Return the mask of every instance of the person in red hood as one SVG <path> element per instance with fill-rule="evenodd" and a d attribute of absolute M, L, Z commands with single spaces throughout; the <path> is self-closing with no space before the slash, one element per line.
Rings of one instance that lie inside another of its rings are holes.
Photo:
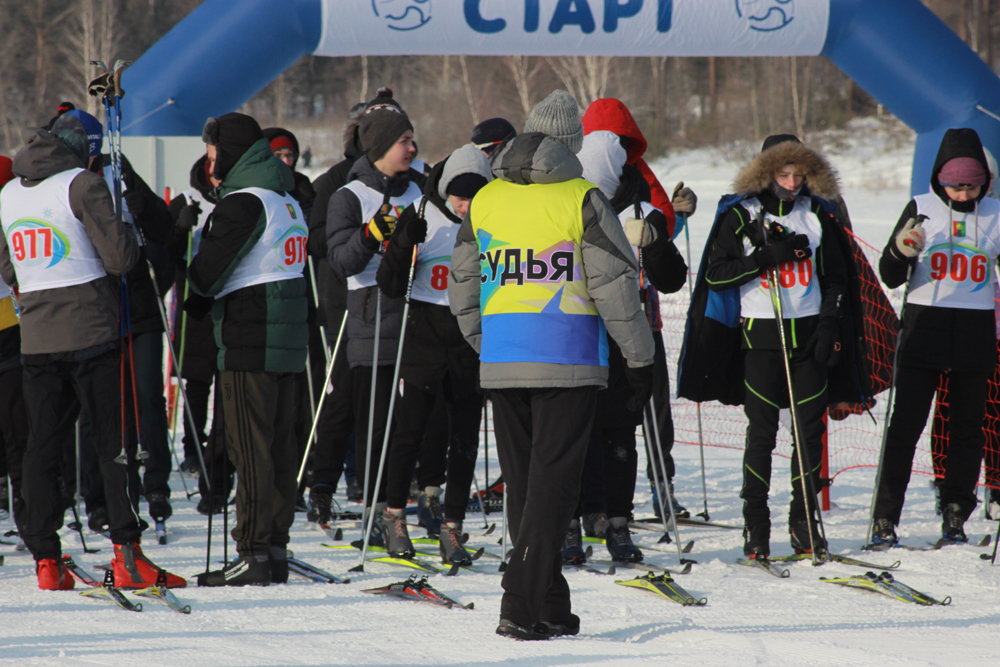
<path fill-rule="evenodd" d="M 620 100 L 612 98 L 602 98 L 594 101 L 588 108 L 582 119 L 585 135 L 595 131 L 611 131 L 620 137 L 627 154 L 626 163 L 637 167 L 648 183 L 652 192 L 651 204 L 662 212 L 667 219 L 669 232 L 672 238 L 675 234 L 676 214 L 694 215 L 698 198 L 690 188 L 684 187 L 683 182 L 677 183 L 672 198 L 668 198 L 665 190 L 643 158 L 647 146 L 647 142 L 629 110 Z"/>

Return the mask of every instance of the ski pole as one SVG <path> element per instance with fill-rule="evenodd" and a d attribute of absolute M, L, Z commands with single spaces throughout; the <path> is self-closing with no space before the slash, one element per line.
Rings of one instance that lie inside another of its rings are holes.
<path fill-rule="evenodd" d="M 874 488 L 870 505 L 869 522 L 863 549 L 867 550 L 870 545 L 871 535 L 874 523 L 874 516 L 878 490 L 880 485 L 887 442 L 889 425 L 892 414 L 894 396 L 898 367 L 900 343 L 903 330 L 903 319 L 906 307 L 914 265 L 910 263 L 908 267 L 906 285 L 900 310 L 899 319 L 900 325 L 897 332 L 894 350 L 892 373 L 886 403 L 886 416 L 883 426 L 879 457 Z M 928 216 L 918 215 L 914 228 L 922 225 Z"/>
<path fill-rule="evenodd" d="M 507 494 L 506 483 L 504 483 L 503 497 L 502 500 L 503 504 L 502 511 L 502 523 L 503 527 L 502 534 L 502 543 L 501 562 L 499 566 L 499 572 L 505 572 L 507 565 L 506 557 L 507 555 L 507 541 L 508 537 L 507 518 Z"/>
<path fill-rule="evenodd" d="M 314 304 L 318 311 L 320 308 L 315 270 L 311 255 L 307 255 L 307 265 L 313 294 Z M 323 347 L 327 363 L 330 363 L 333 357 L 326 343 L 327 339 L 325 326 L 319 325 Z"/>
<path fill-rule="evenodd" d="M 410 306 L 412 289 L 418 253 L 418 245 L 414 245 L 409 273 L 396 358 L 393 378 L 391 386 L 392 390 L 391 394 L 381 452 L 372 501 L 372 508 L 363 538 L 362 554 L 359 564 L 350 571 L 363 572 L 371 532 L 375 516 L 374 507 L 376 503 L 380 489 L 386 456 L 389 446 L 394 407 L 398 390 L 397 386 L 401 369 L 401 361 L 404 345 L 408 314 Z M 421 204 L 419 216 L 423 217 L 424 206 Z M 371 431 L 369 431 L 369 443 L 371 440 Z M 374 413 L 373 405 L 370 415 Z"/>
<path fill-rule="evenodd" d="M 488 434 L 489 430 L 488 407 L 488 400 L 484 390 L 483 397 L 484 429 L 484 464 L 485 468 L 484 475 L 485 480 L 484 483 L 488 493 L 490 488 L 489 463 L 489 446 L 488 444 L 489 438 Z M 486 501 L 481 495 L 481 503 Z"/>
<path fill-rule="evenodd" d="M 484 523 L 484 528 L 487 529 L 489 528 L 489 524 L 486 515 L 485 508 L 484 497 L 479 488 L 477 480 L 474 471 L 473 473 L 472 480 L 475 487 L 477 496 L 480 498 L 480 508 Z"/>
<path fill-rule="evenodd" d="M 673 524 L 675 536 L 680 554 L 681 540 L 679 533 L 679 528 L 674 506 L 671 484 L 666 474 L 665 454 L 658 445 L 654 453 L 658 453 L 660 466 L 661 476 L 664 483 L 664 494 L 666 502 L 670 510 L 671 520 Z M 655 443 L 660 443 L 660 435 L 656 415 L 654 399 L 651 395 L 649 404 L 650 410 L 650 421 L 652 425 Z M 681 565 L 688 561 L 681 557 Z"/>
<path fill-rule="evenodd" d="M 776 267 L 772 264 L 767 268 L 769 283 L 769 291 L 774 315 L 779 334 L 779 338 L 787 383 L 794 444 L 797 456 L 811 550 L 813 565 L 820 565 L 826 561 L 826 551 L 819 553 L 816 547 L 813 531 L 813 518 L 810 498 L 816 509 L 816 522 L 821 535 L 825 541 L 825 531 L 822 519 L 822 512 L 818 506 L 812 476 L 812 470 L 805 444 L 801 437 L 790 364 L 790 359 L 783 324 L 783 311 Z M 767 230 L 763 220 L 763 207 L 758 217 L 765 244 L 767 244 Z"/>
<path fill-rule="evenodd" d="M 177 376 L 179 386 L 183 384 L 182 366 L 185 356 L 187 312 L 181 307 L 181 325 L 179 351 L 177 362 L 174 366 Z M 171 415 L 170 442 L 175 461 L 180 469 L 180 461 L 176 451 L 177 416 L 178 410 L 176 404 Z M 190 266 L 193 252 L 193 232 L 187 238 L 186 266 Z M 200 430 L 191 434 L 197 449 L 202 447 Z M 189 282 L 185 277 L 185 282 L 182 303 L 186 303 L 189 296 Z M 192 497 L 193 493 L 188 490 L 183 472 L 180 474 L 188 501 Z M 178 397 L 182 396 L 178 388 Z"/>
<path fill-rule="evenodd" d="M 79 418 L 78 417 L 75 427 L 75 445 L 76 463 L 75 467 L 76 477 L 76 484 L 73 509 L 75 527 L 79 534 L 84 552 L 87 553 L 97 553 L 101 549 L 89 549 L 86 543 L 78 510 L 81 498 L 80 492 L 82 475 L 81 464 L 81 438 Z M 10 499 L 11 516 L 13 517 L 14 508 L 13 499 L 13 485 L 9 484 L 8 488 Z"/>
<path fill-rule="evenodd" d="M 695 403 L 697 422 L 699 448 L 703 493 L 704 511 L 696 516 L 702 516 L 707 522 L 710 518 L 707 501 L 707 488 L 702 417 L 700 407 L 700 401 Z M 688 270 L 687 282 L 689 294 L 689 302 L 693 300 L 693 284 L 690 270 L 691 264 L 691 252 L 688 219 L 688 214 L 682 213 L 676 215 L 684 222 L 684 229 Z"/>
<path fill-rule="evenodd" d="M 329 388 L 333 373 L 334 365 L 346 326 L 347 316 L 346 311 L 343 316 L 337 339 L 331 356 L 329 361 L 324 385 L 324 389 L 320 397 L 315 413 L 309 437 L 307 441 L 307 446 L 297 478 L 297 484 L 301 484 L 303 478 L 305 473 L 306 464 L 312 445 L 315 440 L 316 432 L 326 395 L 329 393 Z"/>

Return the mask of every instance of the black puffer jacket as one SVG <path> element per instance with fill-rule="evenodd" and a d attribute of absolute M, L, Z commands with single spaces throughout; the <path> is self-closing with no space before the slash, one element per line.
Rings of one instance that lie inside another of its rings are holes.
<path fill-rule="evenodd" d="M 981 372 L 996 365 L 996 335 L 994 311 L 907 304 L 904 313 L 903 330 L 900 342 L 899 365 L 904 366 L 963 372 Z M 971 129 L 949 129 L 944 136 L 932 170 L 931 189 L 947 205 L 950 200 L 938 180 L 938 175 L 945 163 L 954 158 L 970 157 L 979 161 L 988 175 L 990 171 L 978 133 Z M 912 199 L 902 213 L 884 250 L 879 265 L 880 276 L 887 287 L 894 288 L 906 282 L 910 263 L 916 264 L 916 258 L 908 260 L 898 254 L 894 239 L 906 222 L 917 215 L 917 203 Z M 977 199 L 966 202 L 950 202 L 953 210 L 970 213 L 986 195 L 987 188 L 983 187 Z"/>

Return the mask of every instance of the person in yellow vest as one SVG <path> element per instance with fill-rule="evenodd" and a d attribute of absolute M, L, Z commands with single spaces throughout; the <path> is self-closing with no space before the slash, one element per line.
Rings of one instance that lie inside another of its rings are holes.
<path fill-rule="evenodd" d="M 531 111 L 524 131 L 501 150 L 493 164 L 494 179 L 477 193 L 461 225 L 452 257 L 448 299 L 464 336 L 480 355 L 480 384 L 492 393 L 499 459 L 506 486 L 513 554 L 503 579 L 504 594 L 497 633 L 510 638 L 534 640 L 579 633 L 579 618 L 572 613 L 569 587 L 562 573 L 561 546 L 578 499 L 597 390 L 606 386 L 608 374 L 608 332 L 617 342 L 626 361 L 625 375 L 635 391 L 628 406 L 636 411 L 648 402 L 652 389 L 653 340 L 635 285 L 638 266 L 619 219 L 602 191 L 582 178 L 583 168 L 575 155 L 582 147 L 583 129 L 575 98 L 558 89 Z"/>

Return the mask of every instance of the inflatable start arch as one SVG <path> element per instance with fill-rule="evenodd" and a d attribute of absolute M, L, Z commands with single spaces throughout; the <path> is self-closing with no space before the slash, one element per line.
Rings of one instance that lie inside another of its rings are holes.
<path fill-rule="evenodd" d="M 949 127 L 974 127 L 994 154 L 1000 154 L 1000 123 L 976 107 L 1000 113 L 1000 78 L 918 0 L 494 0 L 207 0 L 125 72 L 127 135 L 199 136 L 205 119 L 238 108 L 303 55 L 345 56 L 368 55 L 445 55 L 783 56 L 825 55 L 890 111 L 918 133 L 912 176 L 913 194 L 924 191 L 941 136 Z"/>

